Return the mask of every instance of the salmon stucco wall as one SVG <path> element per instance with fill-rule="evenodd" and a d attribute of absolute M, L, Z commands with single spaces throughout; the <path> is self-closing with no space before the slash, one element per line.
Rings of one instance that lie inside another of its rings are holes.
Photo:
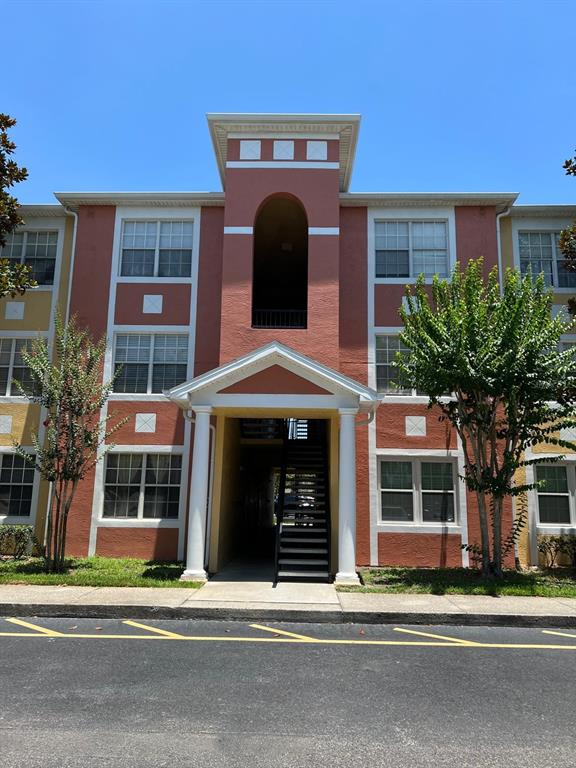
<path fill-rule="evenodd" d="M 97 534 L 96 551 L 97 555 L 108 557 L 130 557 L 153 561 L 168 561 L 177 559 L 178 539 L 178 528 L 142 528 L 117 526 L 119 527 L 100 527 Z"/>
<path fill-rule="evenodd" d="M 455 208 L 457 258 L 464 266 L 469 260 L 484 257 L 484 272 L 486 276 L 492 268 L 498 264 L 498 251 L 496 217 L 496 208 L 492 206 L 463 206 Z"/>
<path fill-rule="evenodd" d="M 339 371 L 363 384 L 368 385 L 367 354 L 368 337 L 367 320 L 368 305 L 367 282 L 367 209 L 342 207 L 340 211 L 340 262 L 339 266 L 340 308 L 339 330 L 340 340 Z M 369 462 L 368 426 L 356 427 L 356 560 L 359 565 L 370 564 L 370 539 Z"/>
<path fill-rule="evenodd" d="M 378 561 L 380 565 L 426 567 L 460 567 L 462 563 L 461 544 L 461 538 L 460 534 L 440 533 L 387 533 L 378 533 Z"/>
<path fill-rule="evenodd" d="M 220 364 L 220 337 L 222 290 L 222 262 L 224 231 L 224 207 L 207 208 L 202 209 L 201 216 L 198 276 L 197 309 L 194 372 L 196 376 L 215 368 Z"/>

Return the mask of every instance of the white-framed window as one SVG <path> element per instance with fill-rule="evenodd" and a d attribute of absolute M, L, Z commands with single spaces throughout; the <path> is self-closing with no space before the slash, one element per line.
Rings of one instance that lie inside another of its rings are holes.
<path fill-rule="evenodd" d="M 33 465 L 14 453 L 0 453 L 0 517 L 31 517 L 35 470 Z"/>
<path fill-rule="evenodd" d="M 396 354 L 400 352 L 408 353 L 407 349 L 401 342 L 398 334 L 377 334 L 375 346 L 376 360 L 376 385 L 378 393 L 385 394 L 410 395 L 416 395 L 415 390 L 409 389 L 402 389 L 397 385 L 398 377 L 398 371 L 395 364 Z"/>
<path fill-rule="evenodd" d="M 422 272 L 427 278 L 436 275 L 447 277 L 449 270 L 448 235 L 448 222 L 444 220 L 427 221 L 397 220 L 376 220 L 375 225 L 375 278 L 415 278 Z"/>
<path fill-rule="evenodd" d="M 116 335 L 114 361 L 115 369 L 120 369 L 114 383 L 114 392 L 123 393 L 160 393 L 186 381 L 187 372 L 189 339 L 188 334 L 147 334 L 129 333 Z"/>
<path fill-rule="evenodd" d="M 31 345 L 31 340 L 26 338 L 0 338 L 0 396 L 22 396 L 20 391 L 15 383 L 16 380 L 22 385 L 24 389 L 29 391 L 35 389 L 34 383 L 28 367 L 24 362 L 22 355 L 22 351 L 26 350 Z"/>
<path fill-rule="evenodd" d="M 570 463 L 539 464 L 535 466 L 535 478 L 537 482 L 542 482 L 542 486 L 537 489 L 537 497 L 538 519 L 539 525 L 561 525 L 572 526 L 576 525 L 576 464 Z"/>
<path fill-rule="evenodd" d="M 180 493 L 182 469 L 182 455 L 166 453 L 114 453 L 106 455 L 104 500 L 102 514 L 102 518 L 133 519 L 177 519 L 179 515 Z"/>
<path fill-rule="evenodd" d="M 58 232 L 51 230 L 39 230 L 29 231 L 23 230 L 8 235 L 5 246 L 0 249 L 0 259 L 7 259 L 13 264 L 25 264 L 31 267 L 31 277 L 42 285 L 53 285 L 58 243 Z"/>
<path fill-rule="evenodd" d="M 379 458 L 380 523 L 400 523 L 424 525 L 429 524 L 455 524 L 457 520 L 456 494 L 457 468 L 455 462 L 429 457 L 424 458 Z"/>
<path fill-rule="evenodd" d="M 134 221 L 124 220 L 122 225 L 120 275 L 135 277 L 147 276 L 180 278 L 190 277 L 192 272 L 193 230 L 194 225 L 192 220 L 171 220 L 167 221 L 141 220 Z"/>
<path fill-rule="evenodd" d="M 544 278 L 547 285 L 562 288 L 576 288 L 576 273 L 567 271 L 564 267 L 564 258 L 559 248 L 558 243 L 560 235 L 559 231 L 522 231 L 518 231 L 518 242 L 521 274 L 525 275 L 530 268 L 533 276 L 544 273 Z"/>

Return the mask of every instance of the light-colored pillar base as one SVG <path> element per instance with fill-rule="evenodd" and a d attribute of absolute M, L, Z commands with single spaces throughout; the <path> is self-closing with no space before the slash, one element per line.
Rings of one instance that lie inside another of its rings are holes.
<path fill-rule="evenodd" d="M 334 583 L 338 585 L 360 585 L 360 580 L 358 576 L 355 572 L 353 573 L 338 572 L 335 577 Z"/>
<path fill-rule="evenodd" d="M 193 581 L 204 582 L 208 581 L 208 576 L 205 570 L 197 571 L 190 570 L 186 569 L 182 574 L 179 580 L 184 581 Z"/>

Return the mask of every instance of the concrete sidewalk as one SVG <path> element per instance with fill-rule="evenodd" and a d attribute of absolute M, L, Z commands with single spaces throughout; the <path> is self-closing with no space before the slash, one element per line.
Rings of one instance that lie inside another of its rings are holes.
<path fill-rule="evenodd" d="M 337 592 L 332 584 L 312 584 L 280 583 L 275 587 L 268 581 L 226 581 L 213 579 L 199 589 L 173 588 L 132 588 L 0 585 L 0 616 L 40 616 L 94 618 L 129 618 L 261 620 L 294 622 L 440 624 L 563 627 L 576 628 L 576 599 L 531 597 L 442 596 L 419 594 L 380 594 Z"/>

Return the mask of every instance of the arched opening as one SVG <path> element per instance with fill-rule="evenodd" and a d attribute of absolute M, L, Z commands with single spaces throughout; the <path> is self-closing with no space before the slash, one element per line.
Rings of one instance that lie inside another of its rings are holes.
<path fill-rule="evenodd" d="M 289 197 L 273 197 L 263 204 L 256 218 L 254 233 L 253 287 L 252 306 L 252 325 L 256 328 L 307 328 L 308 258 L 308 224 L 306 214 L 300 203 Z"/>

